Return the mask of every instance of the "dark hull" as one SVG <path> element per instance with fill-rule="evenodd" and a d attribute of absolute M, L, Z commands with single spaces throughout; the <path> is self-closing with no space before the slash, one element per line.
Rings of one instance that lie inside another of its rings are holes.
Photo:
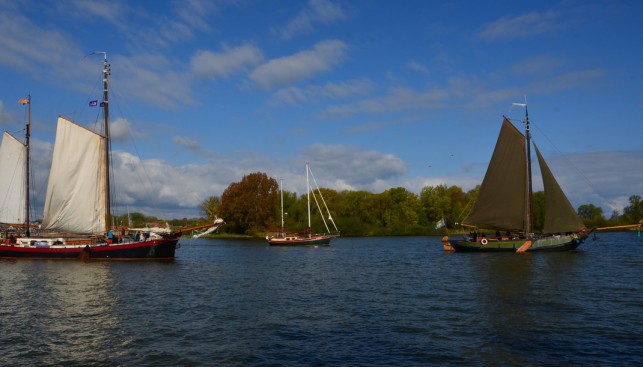
<path fill-rule="evenodd" d="M 487 239 L 485 244 L 482 239 L 474 242 L 466 240 L 454 241 L 450 243 L 454 250 L 458 252 L 516 252 L 528 239 L 515 240 Z M 586 233 L 572 235 L 550 236 L 532 239 L 532 244 L 527 251 L 532 252 L 554 252 L 574 250 L 579 247 L 588 236 Z"/>
<path fill-rule="evenodd" d="M 74 246 L 64 247 L 50 247 L 44 248 L 15 246 L 4 244 L 0 244 L 0 258 L 47 259 L 74 259 L 87 260 L 91 259 L 104 260 L 129 260 L 152 259 L 173 259 L 175 256 L 175 251 L 177 247 L 179 238 L 174 237 L 158 240 L 152 240 L 148 241 L 119 244 L 87 246 L 83 247 Z"/>

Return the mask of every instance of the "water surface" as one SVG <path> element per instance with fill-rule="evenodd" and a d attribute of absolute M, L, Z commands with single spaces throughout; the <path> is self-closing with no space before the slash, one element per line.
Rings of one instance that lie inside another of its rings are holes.
<path fill-rule="evenodd" d="M 309 248 L 267 247 L 263 241 L 183 239 L 175 261 L 103 262 L 0 260 L 0 365 L 79 366 L 423 366 L 519 365 L 523 366 L 564 365 L 638 365 L 643 359 L 643 239 L 633 232 L 600 235 L 573 252 L 510 254 L 443 253 L 439 237 L 337 238 L 330 247 Z"/>

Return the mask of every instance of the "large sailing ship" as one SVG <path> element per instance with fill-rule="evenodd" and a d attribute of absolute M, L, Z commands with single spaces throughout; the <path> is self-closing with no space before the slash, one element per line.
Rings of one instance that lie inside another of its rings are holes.
<path fill-rule="evenodd" d="M 541 233 L 535 233 L 533 223 L 531 148 L 530 123 L 526 104 L 516 104 L 525 108 L 525 131 L 524 135 L 504 116 L 497 143 L 474 205 L 468 216 L 462 223 L 466 226 L 473 229 L 465 239 L 451 241 L 445 237 L 445 249 L 459 251 L 482 251 L 486 252 L 505 251 L 561 251 L 577 249 L 591 232 L 585 227 L 559 185 L 535 144 L 534 145 L 542 176 L 545 196 L 545 215 L 544 226 Z M 477 234 L 478 228 L 496 231 L 494 235 Z"/>
<path fill-rule="evenodd" d="M 104 122 L 104 135 L 96 133 L 63 117 L 59 117 L 41 228 L 42 234 L 34 238 L 29 217 L 29 147 L 31 98 L 20 102 L 27 104 L 29 110 L 24 144 L 5 132 L 0 150 L 0 169 L 10 164 L 19 171 L 18 180 L 11 183 L 0 174 L 0 195 L 5 195 L 13 201 L 4 203 L 0 218 L 1 223 L 17 223 L 13 231 L 5 231 L 5 237 L 0 245 L 0 257 L 20 258 L 97 259 L 174 259 L 180 236 L 185 232 L 202 228 L 210 228 L 222 225 L 223 221 L 201 226 L 171 231 L 145 231 L 137 236 L 125 236 L 126 229 L 112 227 L 110 179 L 109 106 L 109 82 L 110 68 L 105 52 L 96 52 L 103 55 L 103 101 L 99 104 L 103 108 Z M 14 230 L 22 227 L 22 231 Z"/>

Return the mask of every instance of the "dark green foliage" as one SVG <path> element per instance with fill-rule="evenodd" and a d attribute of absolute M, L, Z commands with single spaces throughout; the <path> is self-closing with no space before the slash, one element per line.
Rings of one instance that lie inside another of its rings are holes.
<path fill-rule="evenodd" d="M 643 201 L 641 201 L 641 197 L 638 195 L 634 195 L 629 198 L 630 205 L 624 208 L 623 212 L 623 216 L 625 220 L 631 223 L 639 223 L 643 218 Z"/>
<path fill-rule="evenodd" d="M 607 222 L 604 217 L 602 208 L 596 206 L 592 204 L 585 204 L 578 207 L 577 212 L 587 227 L 602 227 L 607 225 Z"/>

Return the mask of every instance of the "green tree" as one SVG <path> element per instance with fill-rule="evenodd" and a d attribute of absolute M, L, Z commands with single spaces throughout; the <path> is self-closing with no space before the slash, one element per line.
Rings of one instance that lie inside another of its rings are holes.
<path fill-rule="evenodd" d="M 201 212 L 208 220 L 212 221 L 218 218 L 219 208 L 221 204 L 220 198 L 216 196 L 211 196 L 202 201 L 199 207 Z"/>
<path fill-rule="evenodd" d="M 602 208 L 598 207 L 593 204 L 584 204 L 579 206 L 577 212 L 579 216 L 587 227 L 600 226 L 604 226 L 606 222 L 604 217 Z"/>
<path fill-rule="evenodd" d="M 465 215 L 464 211 L 469 201 L 470 193 L 464 193 L 460 187 L 454 186 L 439 185 L 437 186 L 427 186 L 423 188 L 420 196 L 421 210 L 427 220 L 427 224 L 431 229 L 435 223 L 444 217 L 448 227 L 451 227 Z"/>
<path fill-rule="evenodd" d="M 629 224 L 639 223 L 643 218 L 643 203 L 639 195 L 633 195 L 629 197 L 630 205 L 623 209 L 623 216 L 625 220 Z"/>
<path fill-rule="evenodd" d="M 381 211 L 383 226 L 387 235 L 405 235 L 414 234 L 417 229 L 419 222 L 418 212 L 420 207 L 419 201 L 416 195 L 401 187 L 397 187 L 388 190 L 378 195 L 379 207 Z"/>
<path fill-rule="evenodd" d="M 219 208 L 220 215 L 226 220 L 226 228 L 230 231 L 235 233 L 252 234 L 263 232 L 270 228 L 275 228 L 279 204 L 279 188 L 276 180 L 268 177 L 265 173 L 257 172 L 244 176 L 240 182 L 230 184 L 223 193 L 221 197 L 221 204 Z"/>
<path fill-rule="evenodd" d="M 375 234 L 374 230 L 375 226 L 373 224 L 375 220 L 372 216 L 372 212 L 368 209 L 371 204 L 374 194 L 366 191 L 343 191 L 340 195 L 342 201 L 338 204 L 336 218 L 337 224 L 342 233 L 356 235 L 366 236 Z"/>

